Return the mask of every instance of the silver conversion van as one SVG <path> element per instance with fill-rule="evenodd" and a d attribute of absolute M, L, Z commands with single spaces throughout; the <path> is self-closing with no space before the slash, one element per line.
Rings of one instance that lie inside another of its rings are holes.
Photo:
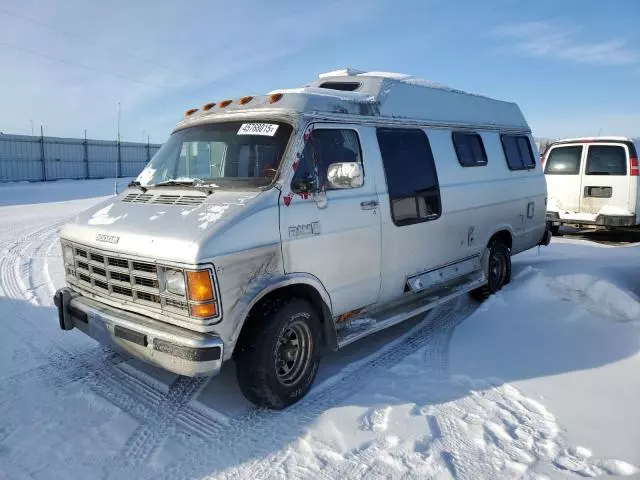
<path fill-rule="evenodd" d="M 624 137 L 592 137 L 559 140 L 551 144 L 545 152 L 543 162 L 548 191 L 548 200 L 547 213 L 552 233 L 557 234 L 561 225 L 573 225 L 581 227 L 594 228 L 640 227 L 640 178 L 637 152 L 640 148 L 640 142 Z"/>
<path fill-rule="evenodd" d="M 62 330 L 78 329 L 101 342 L 173 372 L 188 376 L 215 375 L 224 362 L 235 358 L 239 385 L 247 398 L 256 404 L 281 409 L 305 396 L 317 373 L 321 350 L 334 351 L 368 335 L 422 313 L 466 292 L 483 299 L 510 281 L 511 255 L 550 242 L 545 215 L 546 185 L 530 129 L 518 106 L 399 74 L 345 70 L 329 72 L 305 87 L 207 104 L 187 112 L 170 137 L 128 189 L 81 214 L 61 230 L 61 241 L 67 284 L 54 295 Z"/>

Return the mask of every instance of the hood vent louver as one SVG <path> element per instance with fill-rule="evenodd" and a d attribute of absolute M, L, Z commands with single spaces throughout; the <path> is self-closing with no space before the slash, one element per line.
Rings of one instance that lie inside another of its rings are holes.
<path fill-rule="evenodd" d="M 193 206 L 202 204 L 205 200 L 207 196 L 199 195 L 171 195 L 163 194 L 154 196 L 153 194 L 145 193 L 138 194 L 136 193 L 129 193 L 123 197 L 122 202 L 129 203 L 140 203 L 162 205 Z"/>
<path fill-rule="evenodd" d="M 131 193 L 125 196 L 122 200 L 122 202 L 131 203 L 146 203 L 152 198 L 152 194 L 147 194 L 143 193 L 139 194 Z"/>

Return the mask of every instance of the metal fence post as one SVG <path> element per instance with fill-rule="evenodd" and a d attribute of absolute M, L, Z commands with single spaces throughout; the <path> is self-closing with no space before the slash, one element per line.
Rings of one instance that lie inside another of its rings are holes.
<path fill-rule="evenodd" d="M 87 131 L 85 128 L 84 135 L 84 143 L 83 141 L 84 148 L 84 154 L 85 174 L 85 179 L 89 179 L 89 163 L 88 144 L 87 135 Z"/>
<path fill-rule="evenodd" d="M 47 181 L 46 168 L 45 150 L 44 143 L 43 126 L 41 125 L 40 147 L 41 152 L 42 176 L 42 181 Z"/>

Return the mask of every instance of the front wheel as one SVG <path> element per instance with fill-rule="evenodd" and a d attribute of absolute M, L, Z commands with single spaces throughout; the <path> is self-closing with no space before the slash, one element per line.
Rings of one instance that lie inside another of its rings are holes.
<path fill-rule="evenodd" d="M 300 299 L 278 300 L 247 320 L 251 322 L 241 337 L 236 356 L 238 384 L 245 397 L 256 405 L 279 410 L 287 407 L 304 397 L 311 387 L 319 367 L 321 332 L 318 314 L 308 302 Z"/>
<path fill-rule="evenodd" d="M 509 249 L 503 242 L 493 242 L 489 249 L 489 256 L 487 278 L 487 282 L 484 286 L 470 292 L 471 296 L 478 300 L 484 300 L 501 289 L 510 282 L 511 276 L 511 258 Z"/>

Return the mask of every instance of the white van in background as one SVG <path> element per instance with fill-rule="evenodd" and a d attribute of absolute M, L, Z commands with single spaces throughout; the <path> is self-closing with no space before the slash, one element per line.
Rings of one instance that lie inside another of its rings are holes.
<path fill-rule="evenodd" d="M 640 179 L 637 153 L 640 148 L 640 142 L 626 137 L 592 137 L 586 138 L 563 139 L 550 145 L 543 158 L 543 162 L 548 194 L 547 219 L 551 224 L 552 233 L 557 234 L 561 225 L 573 225 L 581 227 L 596 227 L 607 228 L 640 226 Z"/>

